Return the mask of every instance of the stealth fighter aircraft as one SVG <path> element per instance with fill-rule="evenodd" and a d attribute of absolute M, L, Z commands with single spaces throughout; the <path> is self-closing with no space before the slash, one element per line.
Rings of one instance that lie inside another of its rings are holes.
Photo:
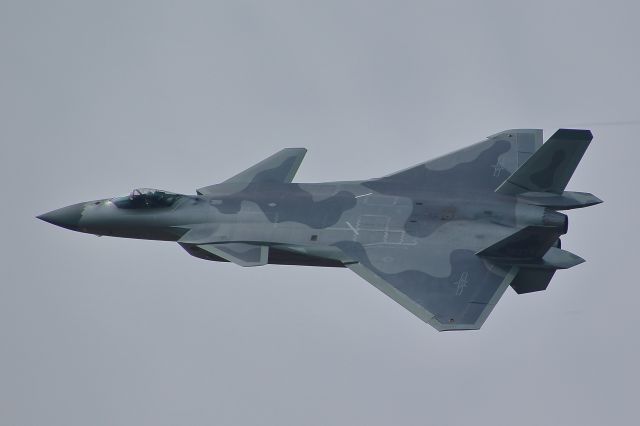
<path fill-rule="evenodd" d="M 561 248 L 560 237 L 568 231 L 568 216 L 557 211 L 596 205 L 602 201 L 590 193 L 564 191 L 565 187 L 593 137 L 589 130 L 560 129 L 543 145 L 541 129 L 517 129 L 501 132 L 466 148 L 398 172 L 370 180 L 321 183 L 291 183 L 306 152 L 303 148 L 287 148 L 221 183 L 198 189 L 194 196 L 153 189 L 136 189 L 127 196 L 80 203 L 40 215 L 41 220 L 72 230 L 99 235 L 178 242 L 190 255 L 208 260 L 234 263 L 245 267 L 275 264 L 347 267 L 428 324 L 439 330 L 479 329 L 507 287 L 511 286 L 518 294 L 545 290 L 556 270 L 570 268 L 584 260 Z"/>

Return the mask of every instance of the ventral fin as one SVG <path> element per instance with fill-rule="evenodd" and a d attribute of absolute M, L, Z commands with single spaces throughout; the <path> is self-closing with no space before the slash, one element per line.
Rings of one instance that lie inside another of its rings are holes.
<path fill-rule="evenodd" d="M 261 266 L 268 263 L 268 246 L 257 245 L 246 243 L 218 243 L 214 244 L 202 244 L 197 246 L 206 251 L 243 267 L 257 266 Z"/>

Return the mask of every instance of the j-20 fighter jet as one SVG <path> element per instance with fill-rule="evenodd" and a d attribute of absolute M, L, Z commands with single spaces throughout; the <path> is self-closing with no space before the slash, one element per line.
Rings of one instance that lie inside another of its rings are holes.
<path fill-rule="evenodd" d="M 557 211 L 596 205 L 602 201 L 590 193 L 564 191 L 565 187 L 593 137 L 589 130 L 560 129 L 542 145 L 542 130 L 518 129 L 503 131 L 466 148 L 398 172 L 370 180 L 304 184 L 291 182 L 307 150 L 300 148 L 286 148 L 224 182 L 198 189 L 196 196 L 151 189 L 135 189 L 129 196 L 79 203 L 41 215 L 40 219 L 65 228 L 92 234 L 131 238 L 176 241 L 191 255 L 208 260 L 234 263 L 246 267 L 274 264 L 347 267 L 428 324 L 441 331 L 479 329 L 508 286 L 520 294 L 545 290 L 556 270 L 570 268 L 585 260 L 561 248 L 560 237 L 568 231 L 568 216 Z"/>

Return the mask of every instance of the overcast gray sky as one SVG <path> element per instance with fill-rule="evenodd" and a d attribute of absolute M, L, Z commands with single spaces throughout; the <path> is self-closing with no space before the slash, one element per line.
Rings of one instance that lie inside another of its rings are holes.
<path fill-rule="evenodd" d="M 0 0 L 0 184 L 3 191 L 0 296 L 0 424 L 5 425 L 463 425 L 571 425 L 636 424 L 640 349 L 638 326 L 638 153 L 640 77 L 640 6 L 634 1 L 225 1 L 58 1 Z M 509 127 L 544 128 L 546 136 L 564 125 L 591 128 L 596 137 L 568 188 L 595 193 L 606 203 L 574 212 L 562 246 L 587 259 L 587 263 L 557 274 L 547 292 L 518 296 L 509 289 L 480 332 L 437 332 L 346 269 L 271 266 L 246 268 L 197 260 L 172 243 L 101 238 L 67 231 L 36 220 L 35 215 L 76 202 L 128 193 L 133 187 L 148 186 L 187 193 L 229 177 L 283 147 L 308 147 L 309 153 L 298 174 L 297 181 L 349 180 L 380 176 L 477 141 Z"/>

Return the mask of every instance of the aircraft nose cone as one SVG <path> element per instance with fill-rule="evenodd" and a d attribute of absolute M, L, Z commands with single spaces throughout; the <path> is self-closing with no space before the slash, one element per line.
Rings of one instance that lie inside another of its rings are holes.
<path fill-rule="evenodd" d="M 77 204 L 65 207 L 37 216 L 37 218 L 49 223 L 68 229 L 77 230 L 82 213 L 86 203 Z"/>

